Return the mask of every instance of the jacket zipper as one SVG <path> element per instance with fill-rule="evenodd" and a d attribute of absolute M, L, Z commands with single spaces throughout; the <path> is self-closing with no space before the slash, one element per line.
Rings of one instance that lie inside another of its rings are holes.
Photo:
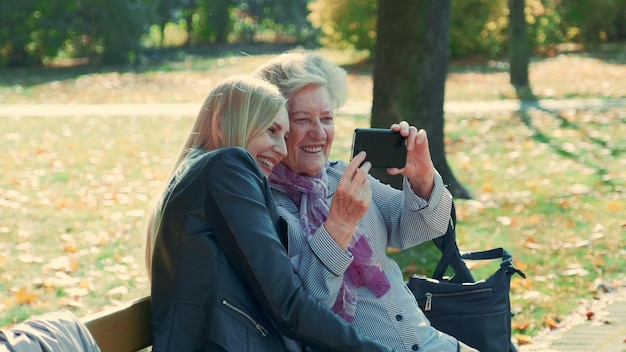
<path fill-rule="evenodd" d="M 249 315 L 240 309 L 231 304 L 225 300 L 223 300 L 222 303 L 223 304 L 229 308 L 235 311 L 240 314 L 252 323 L 262 336 L 267 336 L 268 332 L 262 325 L 258 323 Z"/>
<path fill-rule="evenodd" d="M 428 292 L 425 293 L 426 299 L 424 310 L 429 312 L 432 308 L 432 301 L 433 297 L 443 297 L 458 296 L 462 295 L 479 293 L 484 292 L 493 291 L 493 288 L 481 288 L 483 289 L 478 289 L 461 292 L 447 293 L 435 293 L 435 294 Z"/>

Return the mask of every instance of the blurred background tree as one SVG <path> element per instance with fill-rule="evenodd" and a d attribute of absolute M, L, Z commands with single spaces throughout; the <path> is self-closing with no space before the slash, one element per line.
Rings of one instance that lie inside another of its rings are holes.
<path fill-rule="evenodd" d="M 95 63 L 120 63 L 134 60 L 137 54 L 142 48 L 139 38 L 148 30 L 151 10 L 150 3 L 140 0 L 98 0 L 76 1 L 21 0 L 0 2 L 0 21 L 3 25 L 0 31 L 0 66 L 24 66 L 36 64 L 46 64 L 57 57 L 80 58 L 88 58 Z"/>
<path fill-rule="evenodd" d="M 526 0 L 525 9 L 529 44 L 534 51 L 541 53 L 550 53 L 563 44 L 576 44 L 580 46 L 593 46 L 605 43 L 626 41 L 626 3 L 622 0 L 610 0 L 599 2 L 591 0 Z M 490 58 L 497 58 L 506 55 L 508 48 L 508 36 L 509 12 L 507 0 L 452 0 L 450 39 L 450 52 L 452 58 L 465 58 L 475 56 Z M 316 0 L 311 3 L 311 21 L 316 27 L 321 29 L 321 41 L 323 45 L 341 48 L 347 47 L 373 52 L 376 36 L 376 26 L 375 15 L 377 0 L 352 1 L 348 0 Z"/>
<path fill-rule="evenodd" d="M 379 38 L 375 52 L 373 76 L 374 81 L 371 126 L 384 128 L 403 120 L 428 131 L 428 142 L 432 160 L 435 167 L 441 175 L 450 192 L 457 198 L 471 199 L 470 192 L 457 180 L 447 162 L 445 154 L 444 129 L 444 95 L 448 64 L 449 39 L 451 4 L 451 0 L 413 0 L 405 3 L 394 0 L 379 0 L 378 13 Z M 384 172 L 373 174 L 380 179 L 395 182 Z M 401 188 L 401 177 L 395 177 L 397 188 Z"/>
<path fill-rule="evenodd" d="M 22 0 L 0 2 L 0 66 L 21 66 L 46 65 L 58 58 L 84 59 L 93 64 L 103 63 L 138 62 L 143 51 L 167 48 L 201 47 L 206 45 L 244 43 L 295 44 L 357 49 L 372 54 L 376 44 L 377 0 L 106 0 Z M 626 2 L 622 0 L 526 0 L 525 7 L 528 42 L 534 53 L 553 55 L 564 43 L 580 48 L 626 40 Z M 452 58 L 466 58 L 471 57 L 498 58 L 505 57 L 508 51 L 508 34 L 509 12 L 506 0 L 451 0 L 450 54 Z"/>

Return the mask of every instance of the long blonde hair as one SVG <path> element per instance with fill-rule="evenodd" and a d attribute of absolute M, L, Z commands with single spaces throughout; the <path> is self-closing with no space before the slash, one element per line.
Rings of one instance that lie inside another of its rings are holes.
<path fill-rule="evenodd" d="M 156 236 L 159 230 L 163 211 L 169 192 L 182 178 L 187 170 L 185 162 L 192 151 L 206 152 L 225 147 L 240 147 L 245 148 L 251 139 L 271 126 L 279 112 L 281 108 L 285 106 L 286 101 L 276 86 L 259 78 L 241 75 L 228 78 L 218 83 L 207 96 L 181 149 L 149 220 L 146 247 L 146 265 L 149 277 L 151 277 L 151 263 Z"/>

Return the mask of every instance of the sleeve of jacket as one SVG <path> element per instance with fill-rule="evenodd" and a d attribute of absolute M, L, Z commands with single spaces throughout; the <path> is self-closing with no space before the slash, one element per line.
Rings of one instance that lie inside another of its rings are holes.
<path fill-rule="evenodd" d="M 212 211 L 207 216 L 214 228 L 219 242 L 230 261 L 246 281 L 262 309 L 268 315 L 279 331 L 289 338 L 296 339 L 315 349 L 327 351 L 390 351 L 391 349 L 358 333 L 353 327 L 309 295 L 303 288 L 290 263 L 286 250 L 281 243 L 275 225 L 274 217 L 275 211 L 267 181 L 249 154 L 242 149 L 231 149 L 208 169 L 206 175 L 212 204 L 207 204 L 206 211 Z"/>
<path fill-rule="evenodd" d="M 435 173 L 435 186 L 429 200 L 422 199 L 413 192 L 407 179 L 403 181 L 404 189 L 399 191 L 370 177 L 372 188 L 373 203 L 378 209 L 384 222 L 387 233 L 387 246 L 403 250 L 420 244 L 446 234 L 452 203 L 452 196 L 446 188 L 440 175 Z"/>

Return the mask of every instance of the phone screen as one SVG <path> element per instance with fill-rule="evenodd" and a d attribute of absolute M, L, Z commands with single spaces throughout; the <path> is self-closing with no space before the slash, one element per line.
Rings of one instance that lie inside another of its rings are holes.
<path fill-rule="evenodd" d="M 403 168 L 406 162 L 407 150 L 406 152 L 405 138 L 400 135 L 399 132 L 395 132 L 388 129 L 372 128 L 359 128 L 354 130 L 352 149 L 352 157 L 361 151 L 365 150 L 367 154 L 366 160 L 372 164 L 372 168 Z"/>

